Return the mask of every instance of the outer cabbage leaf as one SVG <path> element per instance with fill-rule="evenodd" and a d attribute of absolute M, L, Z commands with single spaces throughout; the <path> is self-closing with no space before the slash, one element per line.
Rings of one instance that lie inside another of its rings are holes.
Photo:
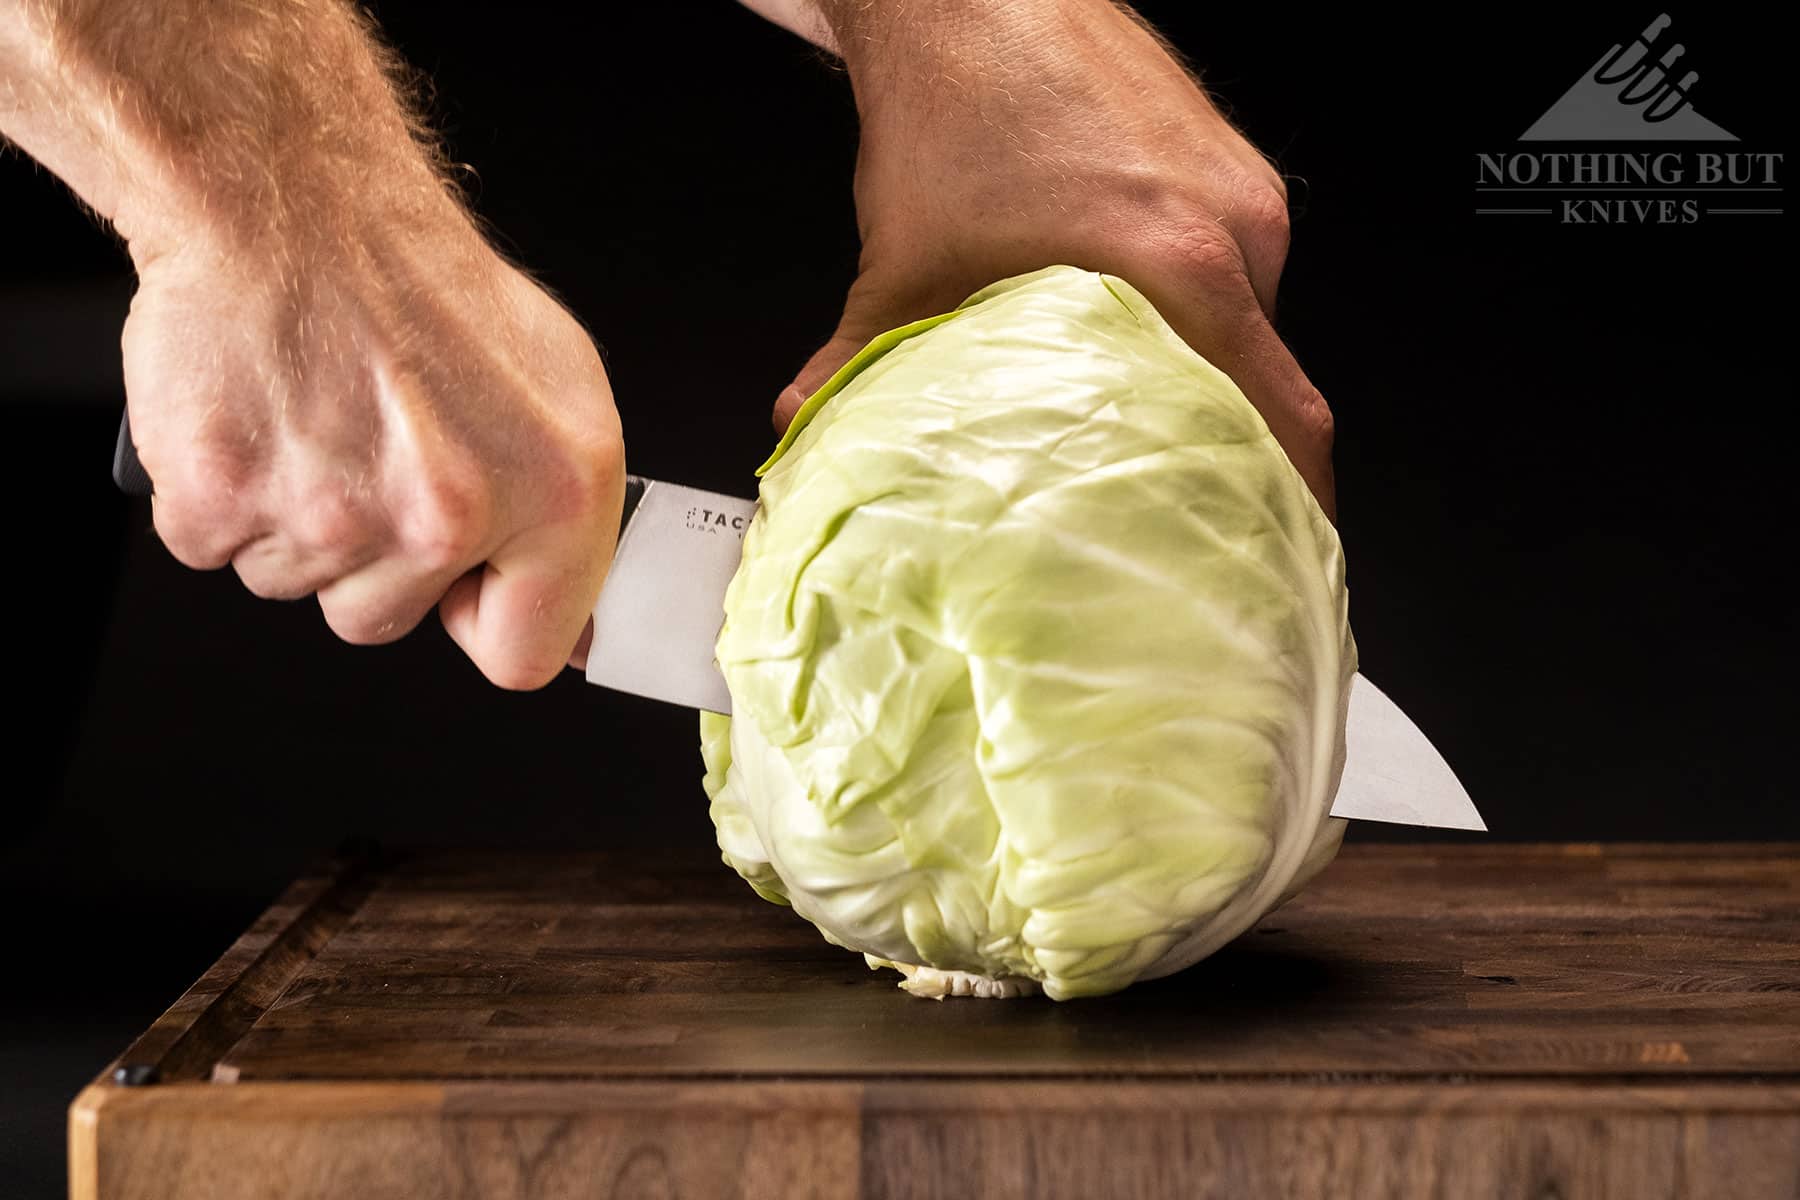
<path fill-rule="evenodd" d="M 953 311 L 878 337 L 809 399 L 761 473 L 760 510 L 749 527 L 716 649 L 736 715 L 702 717 L 705 782 L 724 858 L 766 898 L 790 904 L 834 942 L 901 969 L 919 993 L 1014 994 L 1035 984 L 1055 999 L 1101 994 L 1187 966 L 1235 937 L 1330 861 L 1343 827 L 1327 815 L 1342 767 L 1348 688 L 1355 664 L 1338 536 L 1261 418 L 1229 378 L 1185 345 L 1141 294 L 1120 278 L 1059 266 L 991 285 Z"/>

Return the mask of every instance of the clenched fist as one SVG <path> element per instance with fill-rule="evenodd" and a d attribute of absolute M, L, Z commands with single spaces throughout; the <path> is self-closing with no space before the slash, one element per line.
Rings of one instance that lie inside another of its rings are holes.
<path fill-rule="evenodd" d="M 140 284 L 124 334 L 125 381 L 139 455 L 153 482 L 156 530 L 178 560 L 200 569 L 232 566 L 251 592 L 275 599 L 316 594 L 327 622 L 347 642 L 376 643 L 400 638 L 437 606 L 451 635 L 493 683 L 520 689 L 545 684 L 568 660 L 598 593 L 614 545 L 623 495 L 623 455 L 619 423 L 599 356 L 585 332 L 554 300 L 486 247 L 459 214 L 446 207 L 442 224 L 370 221 L 344 242 L 249 255 L 226 245 L 191 241 L 139 261 Z"/>
<path fill-rule="evenodd" d="M 805 399 L 877 333 L 951 308 L 993 281 L 1060 262 L 1123 276 L 1149 297 L 1179 335 L 1239 384 L 1328 513 L 1333 511 L 1331 411 L 1270 324 L 1289 236 L 1286 189 L 1275 169 L 1228 121 L 1152 30 L 1109 0 L 753 0 L 844 57 L 862 128 L 854 194 L 862 238 L 861 263 L 837 329 L 776 400 L 776 424 L 783 427 Z"/>

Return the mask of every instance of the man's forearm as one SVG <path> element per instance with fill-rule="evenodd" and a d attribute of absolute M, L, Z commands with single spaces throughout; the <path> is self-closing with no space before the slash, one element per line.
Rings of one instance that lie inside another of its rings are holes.
<path fill-rule="evenodd" d="M 1069 46 L 1096 39 L 1126 19 L 1174 60 L 1179 59 L 1165 40 L 1127 5 L 1113 0 L 743 0 L 749 6 L 842 59 L 865 124 L 873 117 L 890 117 L 910 126 L 923 114 L 960 105 L 976 92 L 989 91 L 1003 102 L 1020 99 L 1011 87 L 1035 88 L 1037 77 L 1060 66 Z M 1005 121 L 1005 112 L 994 112 L 993 119 Z M 1087 97 L 1071 96 L 1068 101 L 1079 104 Z"/>
<path fill-rule="evenodd" d="M 990 15 L 1004 15 L 1006 9 L 1025 7 L 1002 0 L 740 0 L 746 7 L 841 58 L 887 41 L 894 32 L 912 30 L 928 41 L 931 29 L 947 21 L 970 23 L 980 20 L 985 9 Z"/>
<path fill-rule="evenodd" d="M 1042 24 L 1056 9 L 1056 0 L 744 0 L 751 7 L 841 58 L 853 76 L 884 65 L 908 71 L 896 58 L 917 59 L 921 52 L 945 48 L 946 40 L 964 41 L 960 35 L 973 35 L 998 52 L 1009 30 L 1027 31 Z"/>
<path fill-rule="evenodd" d="M 132 243 L 134 255 L 197 229 L 244 244 L 339 238 L 354 229 L 359 213 L 440 210 L 452 201 L 418 123 L 394 85 L 394 63 L 356 10 L 340 0 L 285 0 L 278 4 L 235 3 L 225 0 L 0 0 L 0 131 L 57 175 Z"/>

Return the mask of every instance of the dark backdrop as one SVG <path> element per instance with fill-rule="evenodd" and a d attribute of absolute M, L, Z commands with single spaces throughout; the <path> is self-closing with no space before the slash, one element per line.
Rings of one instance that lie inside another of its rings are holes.
<path fill-rule="evenodd" d="M 1466 31 L 1387 15 L 1145 4 L 1290 177 L 1296 217 L 1278 324 L 1338 414 L 1341 517 L 1362 664 L 1439 742 L 1502 839 L 1800 838 L 1787 764 L 1794 711 L 1789 677 L 1789 443 L 1776 429 L 1793 397 L 1787 216 L 1716 216 L 1688 226 L 1565 227 L 1541 218 L 1475 215 L 1474 155 L 1512 142 L 1609 44 L 1630 38 L 1658 10 L 1624 5 L 1526 9 Z M 49 178 L 15 155 L 0 160 L 0 411 L 6 418 L 11 742 L 0 871 L 15 983 L 0 996 L 11 1105 L 0 1105 L 0 1181 L 17 1172 L 25 1192 L 55 1188 L 61 1103 L 220 950 L 305 860 L 352 832 L 407 843 L 620 846 L 709 841 L 693 714 L 588 688 L 572 674 L 534 695 L 492 690 L 432 623 L 390 648 L 338 644 L 311 604 L 254 601 L 229 573 L 193 574 L 173 563 L 150 531 L 148 504 L 115 495 L 107 471 L 121 395 L 116 338 L 132 287 L 124 257 Z M 438 81 L 438 112 L 484 215 L 608 345 L 634 471 L 747 495 L 771 439 L 767 413 L 776 391 L 832 327 L 857 254 L 849 187 L 856 125 L 845 81 L 804 44 L 729 3 L 648 6 L 629 30 L 545 4 L 500 21 L 493 6 L 389 2 L 376 9 L 391 37 Z M 1758 150 L 1786 150 L 1776 45 L 1749 8 L 1714 5 L 1673 13 L 1702 79 L 1695 106 Z"/>

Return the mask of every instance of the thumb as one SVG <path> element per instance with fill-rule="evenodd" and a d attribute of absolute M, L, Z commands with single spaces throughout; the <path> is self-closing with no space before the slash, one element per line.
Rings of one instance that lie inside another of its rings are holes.
<path fill-rule="evenodd" d="M 518 536 L 449 587 L 438 605 L 445 630 L 490 681 L 503 688 L 525 690 L 542 687 L 578 658 L 584 666 L 591 635 L 590 616 L 615 545 L 611 536 L 592 540 L 586 526 L 546 527 Z"/>
<path fill-rule="evenodd" d="M 866 268 L 854 281 L 847 294 L 844 311 L 832 336 L 813 353 L 795 377 L 779 394 L 772 415 L 777 434 L 784 434 L 800 407 L 842 367 L 879 334 L 944 309 L 931 307 L 936 297 L 915 294 Z"/>
<path fill-rule="evenodd" d="M 773 421 L 777 434 L 784 434 L 801 406 L 880 331 L 873 329 L 864 332 L 860 326 L 850 326 L 847 318 L 828 341 L 811 356 L 793 380 L 779 394 L 773 411 Z"/>

